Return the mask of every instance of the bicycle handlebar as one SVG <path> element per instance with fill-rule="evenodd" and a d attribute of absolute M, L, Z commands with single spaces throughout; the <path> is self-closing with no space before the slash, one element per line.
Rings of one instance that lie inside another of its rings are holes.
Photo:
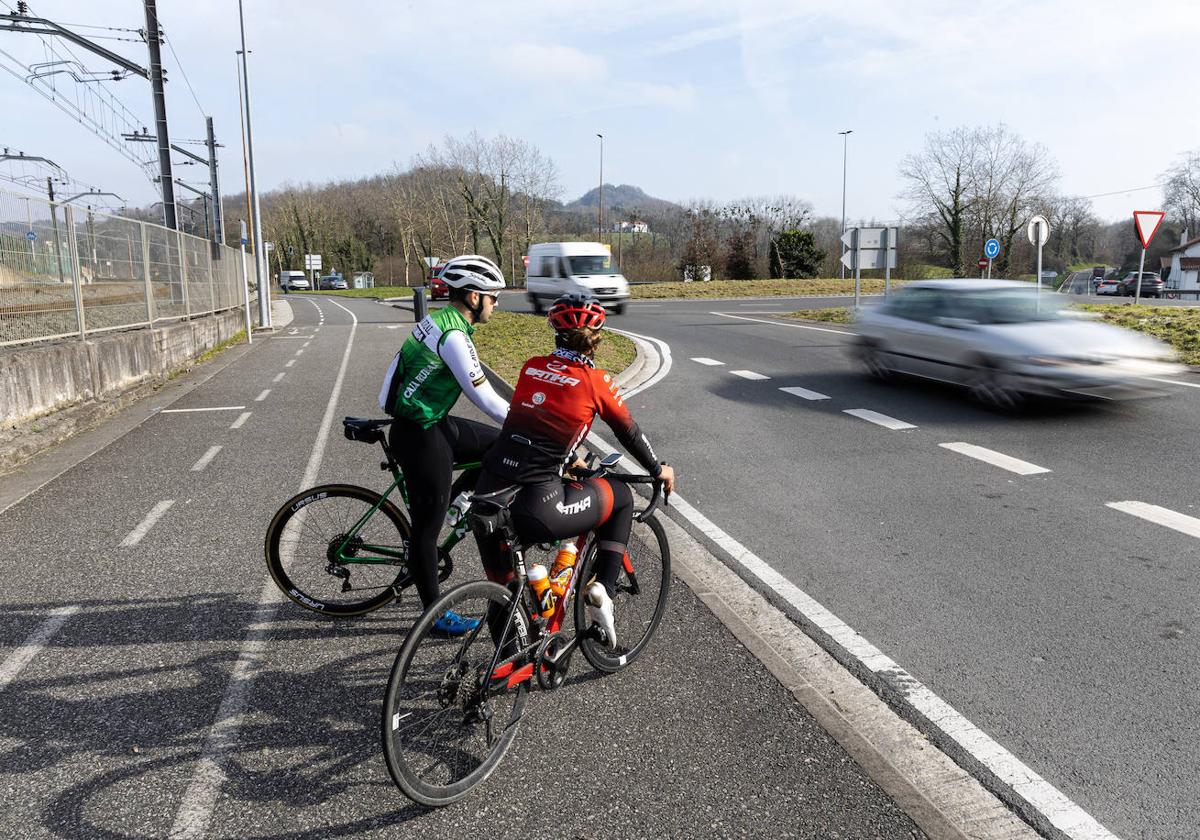
<path fill-rule="evenodd" d="M 663 480 L 646 474 L 626 474 L 601 471 L 597 474 L 609 479 L 629 484 L 654 484 L 649 504 L 646 508 L 634 517 L 640 522 L 645 521 L 656 509 L 660 501 L 669 506 L 669 495 L 662 494 Z"/>

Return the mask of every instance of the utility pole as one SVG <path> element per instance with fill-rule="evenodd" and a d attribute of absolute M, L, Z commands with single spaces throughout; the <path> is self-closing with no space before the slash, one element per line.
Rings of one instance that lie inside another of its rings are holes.
<path fill-rule="evenodd" d="M 171 157 L 171 146 L 169 137 L 165 101 L 160 50 L 161 38 L 156 9 L 156 0 L 144 0 L 150 62 L 149 69 L 149 77 L 152 85 L 160 171 L 159 180 L 161 184 L 165 226 L 173 230 L 177 230 L 177 225 Z"/>
<path fill-rule="evenodd" d="M 55 240 L 55 249 L 57 260 L 57 264 L 60 283 L 65 283 L 65 278 L 62 257 L 62 244 L 54 201 L 55 197 L 54 194 L 53 179 L 47 176 L 47 188 L 49 203 L 49 208 L 51 216 Z"/>
<path fill-rule="evenodd" d="M 260 204 L 256 185 L 252 137 L 251 103 L 248 79 L 247 54 L 245 38 L 243 3 L 239 0 L 239 19 L 241 39 L 242 76 L 245 111 L 245 120 L 249 185 L 252 208 L 252 222 L 253 248 L 260 309 L 260 324 L 265 327 L 271 325 L 270 303 L 270 291 L 267 279 L 267 268 L 264 261 Z"/>
<path fill-rule="evenodd" d="M 213 203 L 213 218 L 215 230 L 214 242 L 218 245 L 223 245 L 225 240 L 224 236 L 221 201 L 218 176 L 218 167 L 216 153 L 217 146 L 214 135 L 212 117 L 206 117 L 207 144 L 209 151 L 210 185 Z M 221 249 L 213 249 L 217 254 Z"/>
<path fill-rule="evenodd" d="M 854 130 L 848 130 L 837 133 L 843 137 L 844 141 L 843 168 L 842 212 L 841 235 L 844 235 L 846 231 L 846 181 L 848 141 L 848 135 Z M 845 264 L 841 262 L 841 278 L 845 279 Z M 843 255 L 845 246 L 843 244 Z"/>

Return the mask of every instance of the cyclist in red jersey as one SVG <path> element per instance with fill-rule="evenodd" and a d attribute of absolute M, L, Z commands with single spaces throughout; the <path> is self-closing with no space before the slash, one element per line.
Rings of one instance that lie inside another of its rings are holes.
<path fill-rule="evenodd" d="M 620 442 L 649 473 L 663 481 L 666 493 L 674 491 L 674 470 L 664 462 L 658 462 L 649 442 L 632 417 L 610 374 L 595 367 L 594 354 L 602 338 L 605 315 L 603 307 L 589 297 L 577 294 L 560 297 L 547 313 L 555 332 L 556 348 L 550 355 L 530 358 L 521 370 L 507 416 L 498 439 L 486 456 L 476 492 L 482 494 L 516 484 L 524 486 L 510 507 L 517 532 L 525 543 L 550 542 L 596 529 L 599 569 L 596 581 L 583 593 L 590 619 L 601 626 L 611 649 L 616 645 L 611 601 L 632 526 L 633 496 L 626 484 L 595 478 L 576 480 L 562 476 L 564 468 L 574 460 L 575 448 L 582 442 L 597 414 L 611 427 Z M 506 584 L 513 574 L 500 549 L 498 538 L 476 535 L 488 579 Z"/>

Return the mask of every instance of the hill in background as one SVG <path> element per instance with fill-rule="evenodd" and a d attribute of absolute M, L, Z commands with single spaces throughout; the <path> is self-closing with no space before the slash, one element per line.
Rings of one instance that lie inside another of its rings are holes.
<path fill-rule="evenodd" d="M 603 188 L 605 209 L 632 211 L 637 210 L 649 213 L 654 213 L 672 209 L 681 209 L 672 202 L 650 196 L 637 186 L 624 184 L 616 185 L 605 183 Z M 574 210 L 589 208 L 596 208 L 599 202 L 599 187 L 590 190 L 577 200 L 565 205 L 565 209 Z"/>

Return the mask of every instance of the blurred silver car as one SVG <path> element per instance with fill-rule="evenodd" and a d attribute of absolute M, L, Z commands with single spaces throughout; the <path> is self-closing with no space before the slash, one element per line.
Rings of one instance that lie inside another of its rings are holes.
<path fill-rule="evenodd" d="M 964 385 L 978 401 L 997 407 L 1013 407 L 1032 395 L 1077 399 L 1121 399 L 1162 393 L 1147 378 L 1182 372 L 1174 349 L 1152 337 L 1095 321 L 1064 309 L 1065 300 L 1059 296 L 1037 292 L 1028 283 L 1000 280 L 957 279 L 911 283 L 878 306 L 864 308 L 858 319 L 858 338 L 854 350 L 870 374 L 882 379 L 901 373 Z"/>

